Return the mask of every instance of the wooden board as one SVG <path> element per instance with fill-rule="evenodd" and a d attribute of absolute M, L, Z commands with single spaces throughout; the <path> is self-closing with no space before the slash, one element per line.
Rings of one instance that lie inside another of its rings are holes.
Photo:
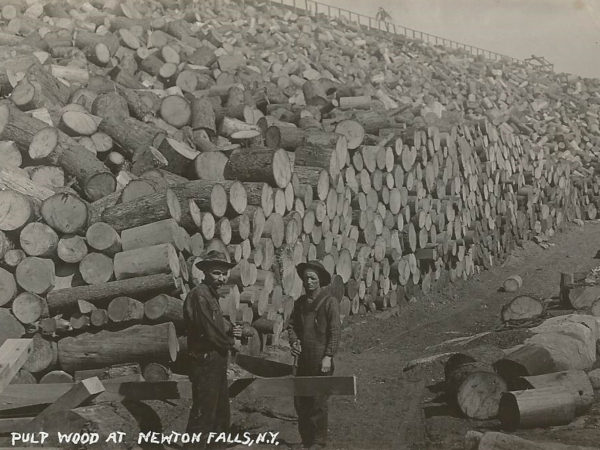
<path fill-rule="evenodd" d="M 237 353 L 234 358 L 233 362 L 254 375 L 267 378 L 288 376 L 292 374 L 293 369 L 292 365 L 279 362 Z"/>
<path fill-rule="evenodd" d="M 235 380 L 229 387 L 229 394 L 230 398 L 234 397 L 244 390 L 249 390 L 248 392 L 256 396 L 276 397 L 297 396 L 334 395 L 356 395 L 356 376 L 313 376 L 308 377 L 268 378 L 246 378 Z"/>
<path fill-rule="evenodd" d="M 23 427 L 19 431 L 36 432 L 44 429 L 44 423 L 46 419 L 59 412 L 69 410 L 78 407 L 83 403 L 95 397 L 106 390 L 101 381 L 96 377 L 92 377 L 74 384 L 68 391 L 61 396 L 32 420 Z"/>
<path fill-rule="evenodd" d="M 0 348 L 0 394 L 8 386 L 13 378 L 25 363 L 33 349 L 33 339 L 7 339 Z"/>
<path fill-rule="evenodd" d="M 139 382 L 125 382 L 118 380 L 102 380 L 105 390 L 94 399 L 96 403 L 104 401 L 143 400 L 162 400 L 184 398 L 191 398 L 191 383 L 187 381 Z M 15 385 L 9 385 L 5 391 L 0 395 L 0 417 L 31 415 L 31 411 L 39 410 L 39 405 L 45 405 L 55 402 L 77 384 L 71 383 L 55 384 Z"/>

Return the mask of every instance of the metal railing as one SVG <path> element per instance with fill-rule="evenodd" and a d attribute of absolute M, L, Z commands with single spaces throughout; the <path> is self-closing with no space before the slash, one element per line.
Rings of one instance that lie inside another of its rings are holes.
<path fill-rule="evenodd" d="M 312 0 L 262 0 L 262 2 L 247 0 L 236 0 L 244 6 L 247 3 L 260 3 L 265 2 L 289 9 L 300 11 L 304 11 L 310 15 L 315 16 L 322 14 L 330 18 L 344 18 L 368 30 L 375 30 L 392 34 L 404 36 L 408 38 L 417 39 L 432 45 L 439 45 L 453 49 L 462 49 L 476 56 L 482 55 L 485 58 L 493 60 L 507 59 L 511 62 L 523 63 L 522 60 L 506 55 L 449 39 L 429 33 L 398 25 L 392 22 L 379 20 L 374 17 L 368 16 L 345 9 Z"/>

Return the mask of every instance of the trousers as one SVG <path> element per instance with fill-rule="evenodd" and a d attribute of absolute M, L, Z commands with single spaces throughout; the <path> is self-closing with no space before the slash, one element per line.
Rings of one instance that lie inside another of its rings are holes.
<path fill-rule="evenodd" d="M 294 397 L 294 404 L 298 419 L 298 430 L 304 447 L 309 447 L 316 444 L 325 447 L 327 443 L 328 427 L 328 410 L 329 396 L 325 395 L 317 396 L 298 396 Z M 312 367 L 303 366 L 300 362 L 296 376 L 332 376 L 334 371 L 333 362 L 330 372 L 325 374 Z"/>
<path fill-rule="evenodd" d="M 191 356 L 189 377 L 192 384 L 192 405 L 186 430 L 189 433 L 202 433 L 202 439 L 201 443 L 186 447 L 188 449 L 225 448 L 224 444 L 207 444 L 206 439 L 209 432 L 227 432 L 230 425 L 230 408 L 228 392 L 227 369 L 227 356 L 222 355 L 215 351 L 211 351 L 202 357 Z"/>

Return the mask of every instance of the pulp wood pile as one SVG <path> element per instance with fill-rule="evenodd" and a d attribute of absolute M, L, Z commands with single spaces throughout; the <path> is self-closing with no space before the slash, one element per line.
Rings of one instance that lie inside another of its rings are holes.
<path fill-rule="evenodd" d="M 182 347 L 182 300 L 199 276 L 192 264 L 208 248 L 221 248 L 238 264 L 223 291 L 223 309 L 234 321 L 247 322 L 248 352 L 257 353 L 259 333 L 275 344 L 302 288 L 294 265 L 308 259 L 320 259 L 334 276 L 331 290 L 340 299 L 343 316 L 392 306 L 428 290 L 443 274 L 455 281 L 491 266 L 522 240 L 555 232 L 573 218 L 595 218 L 597 199 L 598 82 L 564 75 L 543 74 L 506 62 L 488 62 L 457 51 L 381 34 L 368 34 L 354 24 L 304 16 L 264 4 L 242 7 L 232 3 L 213 11 L 212 2 L 140 1 L 43 2 L 2 0 L 0 42 L 0 91 L 5 98 L 0 104 L 0 258 L 0 340 L 33 334 L 36 348 L 25 370 L 40 377 L 55 367 L 68 380 L 73 372 L 132 361 L 168 363 Z"/>

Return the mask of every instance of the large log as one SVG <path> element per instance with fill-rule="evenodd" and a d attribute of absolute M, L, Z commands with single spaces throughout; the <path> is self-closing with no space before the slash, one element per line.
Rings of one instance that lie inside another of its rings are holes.
<path fill-rule="evenodd" d="M 504 428 L 511 430 L 519 428 L 547 427 L 568 424 L 574 419 L 578 397 L 574 392 L 562 386 L 550 386 L 552 387 L 509 392 L 504 393 L 500 401 L 499 418 Z"/>
<path fill-rule="evenodd" d="M 289 158 L 285 150 L 281 149 L 269 149 L 268 148 L 247 148 L 234 150 L 230 156 L 229 160 L 225 167 L 225 178 L 233 180 L 246 181 L 259 181 L 266 182 L 276 187 L 285 188 L 291 179 L 291 166 Z"/>
<path fill-rule="evenodd" d="M 41 209 L 41 214 L 45 222 L 58 232 L 68 234 L 81 233 L 87 225 L 89 212 L 87 203 L 75 195 L 67 192 L 68 193 L 58 193 L 44 200 Z"/>
<path fill-rule="evenodd" d="M 106 207 L 98 219 L 112 226 L 116 231 L 120 231 L 131 228 L 163 220 L 172 218 L 179 222 L 181 216 L 182 206 L 174 192 L 169 189 L 165 192 L 152 194 L 139 198 L 134 201 L 118 204 Z"/>
<path fill-rule="evenodd" d="M 561 386 L 573 392 L 577 399 L 576 410 L 576 414 L 582 414 L 590 407 L 594 400 L 594 389 L 587 374 L 583 371 L 572 370 L 574 371 L 566 371 L 534 376 L 530 376 L 522 377 L 518 379 L 514 389 L 518 390 L 531 389 L 536 389 Z"/>
<path fill-rule="evenodd" d="M 145 317 L 149 320 L 157 322 L 172 322 L 178 328 L 183 325 L 183 300 L 164 294 L 159 294 L 159 295 L 151 299 L 144 303 L 144 311 Z"/>
<path fill-rule="evenodd" d="M 185 250 L 187 245 L 184 233 L 182 229 L 174 219 L 167 219 L 132 228 L 123 230 L 121 236 L 122 250 L 127 251 L 144 247 L 148 247 L 159 244 L 171 244 L 179 251 Z"/>
<path fill-rule="evenodd" d="M 446 389 L 452 395 L 461 411 L 468 417 L 478 419 L 490 419 L 497 415 L 501 395 L 508 389 L 504 380 L 493 371 L 492 367 L 486 364 L 475 362 L 455 363 L 454 357 L 451 357 L 445 366 L 446 380 Z"/>
<path fill-rule="evenodd" d="M 529 344 L 524 345 L 509 353 L 503 358 L 494 363 L 494 369 L 506 380 L 513 380 L 519 377 L 538 375 L 555 372 L 559 370 L 549 351 L 542 346 Z"/>
<path fill-rule="evenodd" d="M 170 274 L 159 274 L 121 280 L 90 286 L 82 286 L 52 291 L 47 294 L 47 301 L 51 314 L 73 310 L 77 308 L 78 300 L 85 300 L 97 306 L 107 304 L 110 300 L 119 296 L 129 296 L 137 298 L 142 298 L 149 295 L 155 295 L 160 292 L 174 294 L 179 292 L 182 286 L 179 280 Z"/>
<path fill-rule="evenodd" d="M 95 334 L 86 333 L 78 336 L 62 338 L 58 343 L 58 359 L 62 370 L 70 371 L 104 367 L 110 365 L 132 361 L 142 362 L 146 361 L 165 362 L 174 361 L 177 355 L 178 345 L 174 324 L 170 323 L 151 325 L 136 325 L 120 331 L 112 332 L 103 330 Z M 85 349 L 94 348 L 94 352 L 90 352 Z"/>
<path fill-rule="evenodd" d="M 180 271 L 180 265 L 176 250 L 171 244 L 167 243 L 117 253 L 114 258 L 114 272 L 117 280 L 164 273 L 169 273 L 178 278 Z"/>

